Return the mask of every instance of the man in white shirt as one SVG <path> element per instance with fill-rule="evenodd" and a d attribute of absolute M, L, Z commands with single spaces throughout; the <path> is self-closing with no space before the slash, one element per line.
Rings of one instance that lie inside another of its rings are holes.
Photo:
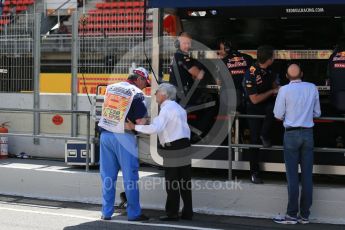
<path fill-rule="evenodd" d="M 309 223 L 310 208 L 312 204 L 313 183 L 312 181 L 314 140 L 313 139 L 313 127 L 314 125 L 313 118 L 321 115 L 318 89 L 314 84 L 300 81 L 303 74 L 299 66 L 294 63 L 288 67 L 287 76 L 291 83 L 280 88 L 275 104 L 274 110 L 274 114 L 277 119 L 282 120 L 285 128 L 284 141 L 284 157 L 286 169 L 286 174 L 288 185 L 288 202 L 286 216 L 274 218 L 274 222 L 282 224 L 295 224 L 298 222 L 304 224 Z M 299 195 L 299 184 L 298 167 L 299 163 L 301 168 L 301 181 L 302 187 L 300 201 L 300 205 L 298 201 Z"/>
<path fill-rule="evenodd" d="M 181 106 L 174 101 L 176 98 L 176 89 L 172 84 L 164 83 L 158 86 L 156 93 L 156 101 L 160 107 L 159 115 L 155 117 L 150 125 L 135 125 L 128 121 L 126 129 L 135 129 L 136 131 L 148 134 L 153 134 L 157 132 L 162 149 L 160 152 L 164 159 L 164 163 L 166 186 L 167 195 L 166 208 L 166 216 L 162 216 L 159 220 L 168 221 L 175 221 L 179 219 L 178 215 L 180 199 L 180 193 L 184 204 L 181 217 L 183 219 L 191 220 L 193 216 L 191 186 L 191 174 L 190 151 L 190 134 L 191 132 L 187 123 L 187 113 Z"/>

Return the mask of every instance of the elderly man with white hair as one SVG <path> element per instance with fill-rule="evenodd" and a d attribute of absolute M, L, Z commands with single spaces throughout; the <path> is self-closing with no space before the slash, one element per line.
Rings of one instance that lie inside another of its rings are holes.
<path fill-rule="evenodd" d="M 179 104 L 174 101 L 176 98 L 176 89 L 172 84 L 165 83 L 160 84 L 155 94 L 156 98 L 156 101 L 160 107 L 159 115 L 155 117 L 150 125 L 135 125 L 129 121 L 126 128 L 131 129 L 135 129 L 136 131 L 148 134 L 158 134 L 159 140 L 162 147 L 160 154 L 163 155 L 164 163 L 167 197 L 165 210 L 166 212 L 166 216 L 159 217 L 161 221 L 175 221 L 179 219 L 178 212 L 179 211 L 180 195 L 181 195 L 184 205 L 181 217 L 182 219 L 191 220 L 193 216 L 191 185 L 191 165 L 189 157 L 190 149 L 190 130 L 187 121 L 187 113 Z"/>

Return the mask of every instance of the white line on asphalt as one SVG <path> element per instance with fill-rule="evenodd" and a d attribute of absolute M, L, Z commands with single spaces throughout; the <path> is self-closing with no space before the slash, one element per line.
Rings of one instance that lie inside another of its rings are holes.
<path fill-rule="evenodd" d="M 26 203 L 9 202 L 5 201 L 0 201 L 0 204 L 12 205 L 13 206 L 18 206 L 31 207 L 38 208 L 53 209 L 62 209 L 59 207 L 57 207 L 45 205 L 38 205 Z"/>
<path fill-rule="evenodd" d="M 185 229 L 198 230 L 219 230 L 221 229 L 209 228 L 198 227 L 179 225 L 159 224 L 149 223 L 135 222 L 120 220 L 111 220 L 108 222 L 123 224 L 135 225 L 146 226 L 160 227 L 173 228 Z M 37 211 L 31 210 L 26 210 L 10 208 L 0 207 L 0 210 L 5 210 L 9 211 L 22 212 L 37 214 L 46 215 L 56 216 L 74 218 L 83 219 L 91 221 L 102 221 L 98 218 L 88 217 L 84 216 L 65 214 L 56 213 L 50 212 Z"/>
<path fill-rule="evenodd" d="M 64 214 L 60 213 L 46 212 L 42 211 L 26 210 L 11 208 L 0 207 L 0 210 L 14 211 L 17 212 L 23 212 L 35 214 L 47 215 L 58 216 L 65 217 L 76 218 L 90 220 L 94 221 L 99 219 L 96 218 L 83 216 L 76 215 Z"/>

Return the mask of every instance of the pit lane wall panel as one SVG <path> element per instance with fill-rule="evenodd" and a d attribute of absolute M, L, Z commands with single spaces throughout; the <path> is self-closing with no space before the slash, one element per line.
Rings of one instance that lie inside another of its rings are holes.
<path fill-rule="evenodd" d="M 40 139 L 40 143 L 36 146 L 33 142 L 33 138 L 27 137 L 19 137 L 9 136 L 9 154 L 17 154 L 24 152 L 32 156 L 43 157 L 64 158 L 64 150 L 65 140 L 49 139 Z M 70 136 L 71 132 L 71 114 L 61 114 L 51 113 L 53 114 L 42 113 L 41 116 L 40 128 L 42 136 L 45 134 Z M 33 134 L 33 114 L 26 112 L 15 113 L 5 112 L 0 112 L 0 123 L 10 121 L 9 133 L 18 133 Z M 0 108 L 33 109 L 33 93 L 1 93 Z M 40 109 L 57 110 L 71 110 L 71 98 L 70 94 L 40 94 Z M 91 106 L 86 95 L 78 95 L 78 110 L 91 111 Z M 84 136 L 86 135 L 86 116 L 80 114 L 79 119 L 78 134 Z M 53 116 L 60 115 L 63 119 L 62 124 L 54 124 Z M 95 122 L 91 119 L 90 125 L 91 129 L 91 135 L 94 135 Z"/>
<path fill-rule="evenodd" d="M 71 110 L 71 73 L 41 73 L 40 78 L 40 108 L 54 110 Z M 65 140 L 41 139 L 38 145 L 33 144 L 33 138 L 23 137 L 15 137 L 11 136 L 9 139 L 9 153 L 14 155 L 24 152 L 32 156 L 41 157 L 64 158 L 64 150 Z M 93 102 L 94 93 L 96 93 L 97 85 L 106 85 L 126 80 L 129 74 L 78 74 L 78 110 L 92 111 L 92 107 L 89 102 L 86 92 L 89 93 L 90 100 Z M 71 115 L 67 114 L 52 114 L 42 113 L 40 126 L 41 134 L 64 135 L 69 136 L 71 132 Z M 10 113 L 0 112 L 0 123 L 10 121 L 9 131 L 12 133 L 24 133 L 33 134 L 33 113 L 24 112 L 20 113 Z M 0 108 L 33 109 L 33 92 L 26 92 L 24 93 L 1 93 Z M 141 151 L 142 160 L 149 163 L 153 163 L 149 151 L 149 138 L 141 137 L 139 141 L 139 147 Z M 79 115 L 78 120 L 79 124 L 78 129 L 78 135 L 86 135 L 86 116 Z M 60 125 L 54 124 L 53 120 L 56 115 L 62 116 L 63 121 Z M 90 127 L 91 135 L 94 135 L 95 122 L 92 118 Z M 143 92 L 147 95 L 150 95 L 150 87 Z M 150 107 L 150 97 L 147 97 L 147 106 Z"/>
<path fill-rule="evenodd" d="M 31 156 L 37 157 L 54 158 L 64 158 L 65 150 L 65 140 L 55 139 L 40 139 L 39 144 L 35 145 L 32 137 L 19 137 L 9 136 L 9 153 L 16 155 L 24 152 Z M 41 134 L 45 134 L 70 136 L 71 132 L 71 114 L 51 114 L 41 113 L 41 123 L 40 121 Z M 33 134 L 33 113 L 24 112 L 18 113 L 0 112 L 0 123 L 10 121 L 9 133 L 20 133 Z M 1 93 L 0 108 L 32 109 L 33 105 L 33 93 Z M 41 109 L 56 110 L 70 110 L 71 106 L 71 95 L 67 93 L 63 94 L 42 93 L 40 96 L 40 101 Z M 149 151 L 149 138 L 146 134 L 139 137 L 139 144 L 140 159 L 144 162 L 152 164 L 154 163 Z M 92 111 L 93 109 L 86 94 L 78 94 L 78 110 L 88 111 Z M 87 119 L 85 115 L 80 115 L 78 118 L 78 134 L 86 137 L 86 125 Z M 95 121 L 91 117 L 90 126 L 91 137 L 95 135 Z M 57 115 L 62 117 L 63 121 L 60 125 L 54 124 L 53 118 Z M 150 106 L 150 97 L 146 97 L 146 103 L 149 108 Z M 92 103 L 94 95 L 89 95 Z"/>

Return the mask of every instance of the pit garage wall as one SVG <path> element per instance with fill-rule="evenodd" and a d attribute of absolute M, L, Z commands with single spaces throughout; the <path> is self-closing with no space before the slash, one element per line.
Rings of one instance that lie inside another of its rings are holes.
<path fill-rule="evenodd" d="M 41 138 L 38 146 L 33 143 L 33 138 L 25 137 L 19 137 L 9 136 L 9 154 L 17 154 L 24 152 L 34 157 L 57 158 L 64 158 L 65 144 L 65 140 Z M 9 132 L 14 133 L 33 133 L 33 113 L 8 113 L 0 112 L 0 124 L 9 121 L 10 123 Z M 63 123 L 60 125 L 55 125 L 52 120 L 52 119 L 55 114 L 47 114 L 41 113 L 41 134 L 61 135 L 70 136 L 71 132 L 71 115 L 64 114 L 60 114 L 63 118 Z M 1 93 L 0 108 L 13 108 L 32 109 L 33 103 L 33 94 L 29 93 Z M 70 94 L 41 94 L 40 99 L 41 109 L 60 110 L 70 110 L 71 106 L 70 103 L 71 101 Z M 149 138 L 146 134 L 139 137 L 139 148 L 140 160 L 144 162 L 154 164 L 150 154 Z M 78 95 L 78 110 L 91 111 L 92 107 L 90 104 L 86 95 Z M 78 134 L 86 137 L 86 116 L 79 115 L 79 121 Z M 94 137 L 95 122 L 91 117 L 91 122 L 90 126 L 91 130 L 91 136 Z M 149 108 L 150 106 L 150 97 L 146 97 L 146 103 Z M 91 100 L 93 103 L 93 95 L 91 95 Z"/>
<path fill-rule="evenodd" d="M 40 139 L 39 145 L 33 145 L 33 138 L 23 137 L 17 137 L 9 136 L 9 153 L 13 154 L 17 154 L 24 152 L 32 156 L 43 157 L 64 158 L 64 148 L 65 140 L 45 139 Z M 22 112 L 20 113 L 8 113 L 0 112 L 0 123 L 10 121 L 9 133 L 33 133 L 33 113 Z M 60 125 L 55 125 L 52 120 L 52 119 L 55 114 L 47 114 L 41 113 L 41 134 L 62 135 L 70 136 L 71 130 L 71 115 L 60 114 L 63 118 L 63 123 Z M 33 105 L 33 94 L 29 93 L 1 93 L 0 108 L 13 108 L 32 109 Z M 70 110 L 71 107 L 70 102 L 70 94 L 41 94 L 40 99 L 41 109 L 62 110 Z M 87 111 L 91 109 L 87 96 L 81 95 L 78 98 L 78 109 Z M 80 115 L 79 120 L 78 134 L 85 136 L 86 134 L 86 116 Z M 91 118 L 91 135 L 93 135 L 93 131 L 95 126 L 94 122 Z"/>
<path fill-rule="evenodd" d="M 41 73 L 40 78 L 40 108 L 54 110 L 71 110 L 71 73 Z M 23 137 L 17 137 L 9 136 L 9 154 L 17 154 L 24 152 L 32 156 L 38 157 L 55 158 L 64 158 L 65 144 L 66 140 L 54 139 L 40 139 L 39 145 L 33 144 L 33 138 Z M 125 80 L 128 74 L 86 74 L 83 76 L 79 74 L 77 79 L 79 96 L 78 94 L 78 110 L 87 111 L 91 111 L 92 107 L 84 91 L 86 87 L 93 103 L 94 94 L 96 91 L 97 85 L 102 84 L 106 85 Z M 0 111 L 0 124 L 9 121 L 10 123 L 9 132 L 14 133 L 20 133 L 33 134 L 33 113 L 5 113 Z M 40 134 L 62 135 L 67 136 L 71 136 L 71 115 L 67 114 L 60 114 L 63 118 L 63 123 L 60 125 L 55 125 L 52 120 L 54 114 L 41 113 Z M 33 109 L 33 94 L 31 93 L 0 93 L 0 108 Z M 153 163 L 149 149 L 149 137 L 144 135 L 139 138 L 139 149 L 141 162 Z M 80 115 L 79 120 L 78 134 L 86 137 L 86 116 Z M 95 130 L 95 121 L 91 118 L 90 132 L 93 137 Z M 143 91 L 146 95 L 150 95 L 150 87 Z M 150 97 L 147 97 L 147 106 L 150 107 Z"/>

